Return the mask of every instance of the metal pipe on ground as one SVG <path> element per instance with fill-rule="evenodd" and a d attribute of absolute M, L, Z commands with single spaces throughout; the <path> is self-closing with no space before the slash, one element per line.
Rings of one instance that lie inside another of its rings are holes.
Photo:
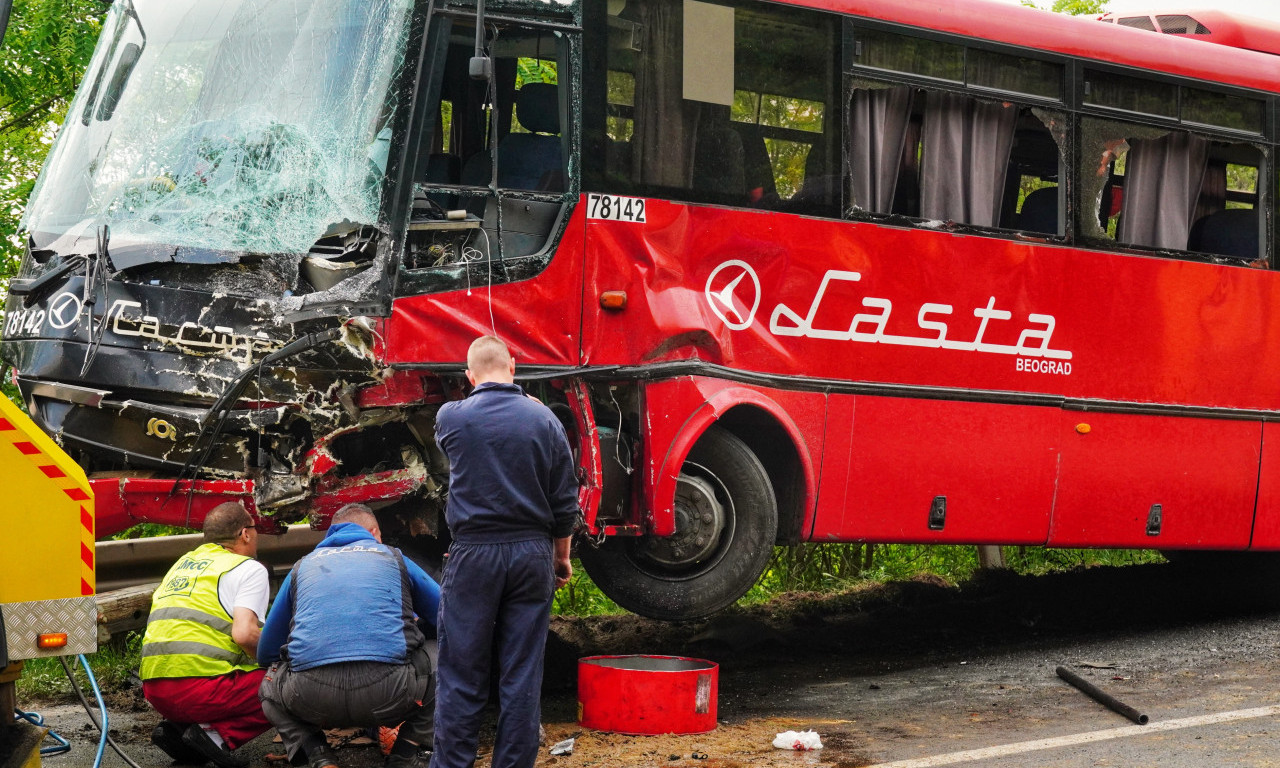
<path fill-rule="evenodd" d="M 1135 709 L 1098 688 L 1078 675 L 1062 666 L 1058 666 L 1056 670 L 1058 676 L 1103 705 L 1140 725 L 1146 725 L 1149 721 L 1148 716 L 1139 712 Z"/>

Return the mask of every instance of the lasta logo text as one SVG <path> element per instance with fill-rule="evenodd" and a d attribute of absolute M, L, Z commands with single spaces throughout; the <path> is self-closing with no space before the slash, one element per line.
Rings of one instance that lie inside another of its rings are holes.
<path fill-rule="evenodd" d="M 831 317 L 840 300 L 830 298 L 831 287 L 837 283 L 861 281 L 861 272 L 828 269 L 803 316 L 783 303 L 776 304 L 770 316 L 768 330 L 775 336 L 941 349 L 1016 356 L 1015 371 L 1054 375 L 1071 375 L 1072 351 L 1052 348 L 1051 340 L 1056 324 L 1054 315 L 1029 313 L 1021 324 L 1017 344 L 997 344 L 984 340 L 991 324 L 1013 321 L 1012 312 L 998 308 L 998 298 L 991 295 L 984 306 L 973 307 L 971 314 L 980 321 L 973 339 L 949 339 L 949 318 L 955 314 L 954 305 L 927 301 L 920 305 L 915 316 L 920 335 L 890 334 L 886 330 L 895 307 L 890 299 L 870 296 L 861 298 L 862 307 L 874 311 L 854 313 L 847 327 L 819 328 L 815 322 L 818 317 Z M 752 324 L 761 302 L 761 283 L 753 269 L 741 260 L 729 260 L 718 265 L 709 276 L 704 293 L 713 312 L 732 330 L 743 330 Z"/>

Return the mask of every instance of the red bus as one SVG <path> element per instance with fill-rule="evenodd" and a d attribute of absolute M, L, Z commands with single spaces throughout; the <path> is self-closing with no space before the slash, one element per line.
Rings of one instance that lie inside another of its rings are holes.
<path fill-rule="evenodd" d="M 1196 10 L 1176 11 L 1168 9 L 1151 12 L 1108 12 L 1099 17 L 1102 22 L 1166 34 L 1185 36 L 1229 46 L 1280 55 L 1280 24 L 1220 10 L 1201 8 Z"/>
<path fill-rule="evenodd" d="M 369 502 L 411 550 L 443 547 L 447 468 L 432 436 L 436 408 L 465 394 L 464 351 L 475 336 L 495 332 L 513 347 L 521 382 L 562 417 L 581 466 L 583 529 L 577 552 L 597 585 L 628 610 L 673 620 L 701 616 L 731 604 L 756 581 L 776 542 L 976 543 L 1217 551 L 1280 549 L 1280 367 L 1267 350 L 1280 331 L 1280 280 L 1275 275 L 1279 58 L 982 0 L 930 4 L 868 0 L 428 0 L 330 0 L 299 9 L 285 0 L 137 0 L 113 5 L 99 47 L 25 213 L 28 252 L 7 301 L 2 351 L 35 419 L 84 465 L 96 487 L 100 536 L 143 520 L 195 525 L 214 502 L 240 497 L 266 526 L 308 518 L 319 526 L 344 502 Z"/>

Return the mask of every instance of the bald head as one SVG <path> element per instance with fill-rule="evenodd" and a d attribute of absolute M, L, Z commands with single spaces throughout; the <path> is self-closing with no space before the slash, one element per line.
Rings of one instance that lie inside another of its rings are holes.
<path fill-rule="evenodd" d="M 254 525 L 253 519 L 240 503 L 234 502 L 226 502 L 216 506 L 206 515 L 203 527 L 203 538 L 205 542 L 225 544 L 235 541 L 245 528 Z"/>
<path fill-rule="evenodd" d="M 469 347 L 467 358 L 467 377 L 474 386 L 487 382 L 510 383 L 514 381 L 514 362 L 505 343 L 496 337 L 489 335 L 477 338 Z"/>

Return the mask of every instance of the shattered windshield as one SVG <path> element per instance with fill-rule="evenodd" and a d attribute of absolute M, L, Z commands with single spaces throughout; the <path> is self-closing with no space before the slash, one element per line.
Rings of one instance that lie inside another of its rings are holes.
<path fill-rule="evenodd" d="M 41 243 L 57 249 L 90 248 L 101 225 L 108 225 L 111 244 L 154 244 L 238 253 L 302 253 L 327 232 L 377 221 L 394 105 L 393 79 L 404 62 L 411 0 L 222 0 L 116 0 L 92 62 L 31 199 L 23 224 Z"/>

